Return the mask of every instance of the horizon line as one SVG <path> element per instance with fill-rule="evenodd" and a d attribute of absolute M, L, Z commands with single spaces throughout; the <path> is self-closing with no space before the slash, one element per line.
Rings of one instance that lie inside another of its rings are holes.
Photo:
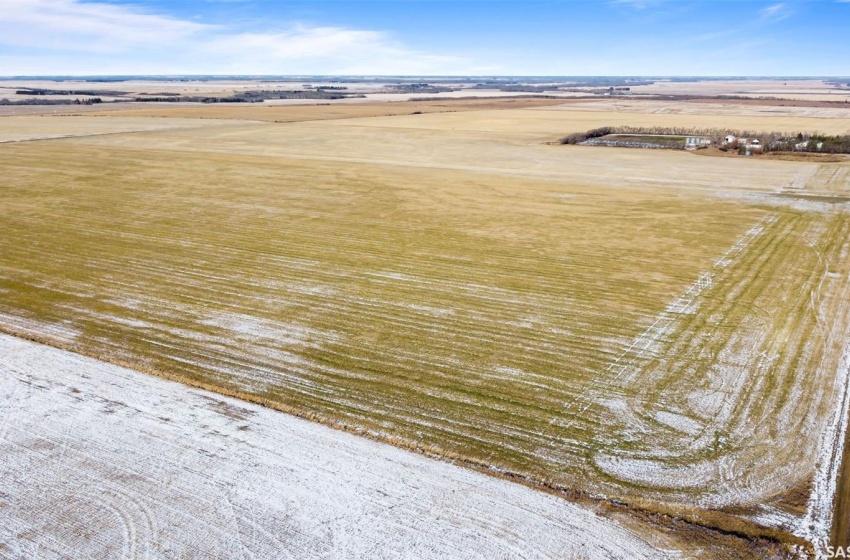
<path fill-rule="evenodd" d="M 445 78 L 449 79 L 472 78 L 545 78 L 549 79 L 602 78 L 643 79 L 771 79 L 799 80 L 806 79 L 850 79 L 850 75 L 774 75 L 714 74 L 695 75 L 675 74 L 666 75 L 662 74 L 597 74 L 593 75 L 517 74 L 190 74 L 64 74 L 0 75 L 0 80 L 23 79 L 68 78 L 117 79 L 152 78 L 263 78 L 284 78 L 288 79 L 317 78 L 375 79 L 382 78 Z"/>

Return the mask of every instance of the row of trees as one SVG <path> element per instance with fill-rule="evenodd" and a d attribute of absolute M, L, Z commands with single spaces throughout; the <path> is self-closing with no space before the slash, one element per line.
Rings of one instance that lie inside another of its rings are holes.
<path fill-rule="evenodd" d="M 361 94 L 356 95 L 321 89 L 315 90 L 260 90 L 237 92 L 230 96 L 219 97 L 211 96 L 138 96 L 134 100 L 138 102 L 164 102 L 168 103 L 183 102 L 206 103 L 254 103 L 272 99 L 307 99 L 330 100 L 354 97 L 365 97 Z"/>
<path fill-rule="evenodd" d="M 171 96 L 167 97 L 155 96 L 148 96 L 144 97 L 136 97 L 133 101 L 140 102 L 180 103 L 182 102 L 207 103 L 263 102 L 263 99 L 251 98 L 236 96 L 223 97 L 203 96 Z"/>
<path fill-rule="evenodd" d="M 687 127 L 648 127 L 610 126 L 593 129 L 585 132 L 573 133 L 559 139 L 560 144 L 579 144 L 586 141 L 606 136 L 619 134 L 665 136 L 692 136 L 709 138 L 717 147 L 738 148 L 736 141 L 727 146 L 724 141 L 727 136 L 750 140 L 758 139 L 763 152 L 778 151 L 799 151 L 841 154 L 850 154 L 850 135 L 826 135 L 801 132 L 795 133 L 766 132 Z"/>
<path fill-rule="evenodd" d="M 458 87 L 434 85 L 427 83 L 404 83 L 402 84 L 396 84 L 388 85 L 383 88 L 383 92 L 390 93 L 419 94 L 428 93 L 433 94 L 458 91 Z"/>
<path fill-rule="evenodd" d="M 559 139 L 559 144 L 579 144 L 585 141 L 609 135 L 623 134 L 636 135 L 661 136 L 695 136 L 708 137 L 714 142 L 719 142 L 728 133 L 714 129 L 705 129 L 690 127 L 643 127 L 621 126 L 607 126 L 594 129 L 584 132 L 573 133 Z"/>
<path fill-rule="evenodd" d="M 21 106 L 44 105 L 89 105 L 102 103 L 102 98 L 70 99 L 33 99 L 11 100 L 7 98 L 2 98 L 0 101 L 0 106 Z"/>
<path fill-rule="evenodd" d="M 36 96 L 53 95 L 64 95 L 87 96 L 121 96 L 125 93 L 117 91 L 91 90 L 63 90 L 55 89 L 33 88 L 24 88 L 16 90 L 16 94 L 21 95 L 32 95 Z"/>

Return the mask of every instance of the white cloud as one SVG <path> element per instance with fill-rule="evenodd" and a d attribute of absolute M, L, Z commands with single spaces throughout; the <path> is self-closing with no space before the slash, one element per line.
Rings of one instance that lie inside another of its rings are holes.
<path fill-rule="evenodd" d="M 442 69 L 462 66 L 468 62 L 457 57 L 431 55 L 411 50 L 392 40 L 384 33 L 333 27 L 309 27 L 297 25 L 289 29 L 274 33 L 245 33 L 220 35 L 197 47 L 200 53 L 214 55 L 231 67 L 233 71 L 245 64 L 267 68 L 284 65 L 296 65 L 300 67 L 309 62 L 321 63 L 323 67 L 333 66 L 335 73 L 382 73 L 386 74 L 438 72 Z M 310 73 L 309 67 L 295 73 Z M 271 73 L 282 73 L 282 70 L 266 70 Z"/>
<path fill-rule="evenodd" d="M 786 19 L 792 15 L 792 11 L 786 3 L 778 3 L 769 6 L 761 10 L 759 14 L 761 20 L 767 22 L 777 22 Z"/>
<path fill-rule="evenodd" d="M 4 0 L 0 20 L 0 44 L 7 53 L 0 55 L 0 71 L 4 74 L 142 74 L 354 74 L 466 74 L 474 70 L 471 60 L 460 57 L 435 55 L 410 49 L 381 31 L 289 24 L 270 31 L 250 32 L 231 30 L 224 26 L 193 22 L 132 7 L 74 0 Z"/>
<path fill-rule="evenodd" d="M 662 4 L 666 0 L 610 0 L 611 5 L 616 5 L 629 7 L 638 10 L 643 10 L 652 7 L 656 7 Z"/>
<path fill-rule="evenodd" d="M 144 12 L 134 8 L 100 3 L 82 3 L 75 0 L 4 0 L 3 9 L 0 13 L 0 42 L 20 47 L 51 48 L 101 52 L 112 49 L 127 48 L 185 40 L 212 27 L 204 25 Z"/>

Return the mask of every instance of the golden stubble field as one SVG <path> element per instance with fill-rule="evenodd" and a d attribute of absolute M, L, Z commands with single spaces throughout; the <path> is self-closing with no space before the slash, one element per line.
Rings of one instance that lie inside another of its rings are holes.
<path fill-rule="evenodd" d="M 247 108 L 212 108 L 211 119 L 175 112 L 173 119 L 134 115 L 3 117 L 0 137 L 30 140 L 0 144 L 0 329 L 231 394 L 291 412 L 602 504 L 623 504 L 689 555 L 715 558 L 788 553 L 795 544 L 823 541 L 831 518 L 830 453 L 839 439 L 850 319 L 848 163 L 814 163 L 702 157 L 684 153 L 547 145 L 565 133 L 613 123 L 848 132 L 850 118 L 590 111 L 576 106 L 511 108 L 282 123 L 246 117 Z"/>
<path fill-rule="evenodd" d="M 638 94 L 717 96 L 715 95 L 769 99 L 790 99 L 824 101 L 850 101 L 850 89 L 845 86 L 838 86 L 822 80 L 794 80 L 746 79 L 748 80 L 672 81 L 661 80 L 647 85 L 632 86 L 631 92 Z"/>

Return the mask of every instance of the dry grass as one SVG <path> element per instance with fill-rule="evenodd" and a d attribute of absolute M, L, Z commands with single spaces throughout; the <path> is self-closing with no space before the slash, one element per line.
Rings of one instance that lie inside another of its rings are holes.
<path fill-rule="evenodd" d="M 559 111 L 584 114 L 575 116 L 578 122 L 588 122 L 589 126 L 578 131 L 582 131 L 601 126 L 616 125 L 709 128 L 727 128 L 731 130 L 743 130 L 795 132 L 820 130 L 827 134 L 845 134 L 850 124 L 850 106 L 799 106 L 751 103 L 736 103 L 726 100 L 662 101 L 623 99 L 610 99 L 567 104 L 538 109 L 545 113 Z"/>
<path fill-rule="evenodd" d="M 512 457 L 522 463 L 541 446 L 561 448 L 561 438 L 586 439 L 587 423 L 538 435 L 541 417 L 527 410 L 550 411 L 544 422 L 561 418 L 563 404 L 578 397 L 620 346 L 639 332 L 641 318 L 653 315 L 764 211 L 740 208 L 735 202 L 712 201 L 710 213 L 704 200 L 654 192 L 603 193 L 482 174 L 463 177 L 452 171 L 431 171 L 426 178 L 417 169 L 184 154 L 150 156 L 147 151 L 101 150 L 66 142 L 8 147 L 3 160 L 19 162 L 5 172 L 9 185 L 4 202 L 4 266 L 4 312 L 25 311 L 42 321 L 70 320 L 81 333 L 74 344 L 99 348 L 99 353 L 138 356 L 155 369 L 227 380 L 269 398 L 458 450 L 483 446 L 483 458 Z M 421 418 L 433 426 L 436 437 L 420 438 Z M 653 275 L 642 275 L 647 263 L 665 263 Z"/>
<path fill-rule="evenodd" d="M 767 159 L 771 159 L 789 161 L 802 161 L 828 163 L 838 163 L 850 161 L 850 156 L 842 154 L 828 154 L 799 152 L 773 152 L 763 155 Z"/>
<path fill-rule="evenodd" d="M 447 99 L 443 101 L 418 101 L 368 102 L 356 101 L 290 105 L 258 104 L 249 104 L 181 105 L 171 106 L 135 104 L 134 108 L 123 110 L 110 108 L 101 113 L 107 116 L 150 117 L 180 117 L 202 119 L 234 119 L 255 121 L 294 122 L 408 115 L 415 113 L 461 112 L 482 110 L 537 107 L 563 104 L 564 100 L 521 98 L 494 99 L 467 98 L 469 99 Z"/>
<path fill-rule="evenodd" d="M 4 116 L 0 125 L 0 143 L 27 141 L 72 137 L 113 135 L 134 132 L 156 131 L 160 130 L 189 129 L 197 132 L 198 128 L 208 128 L 227 124 L 217 121 L 201 121 L 194 119 L 170 118 L 157 119 L 124 117 L 124 118 L 87 117 L 59 115 L 27 115 L 23 116 Z"/>

